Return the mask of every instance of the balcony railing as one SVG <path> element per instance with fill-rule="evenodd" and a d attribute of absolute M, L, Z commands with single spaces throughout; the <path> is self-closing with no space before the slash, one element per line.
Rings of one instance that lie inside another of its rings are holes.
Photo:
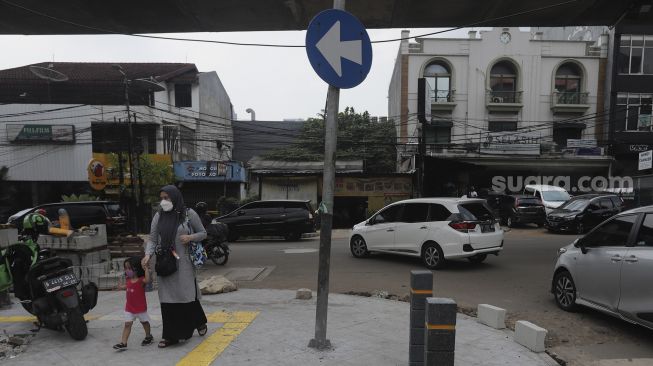
<path fill-rule="evenodd" d="M 589 107 L 588 101 L 589 93 L 587 92 L 553 92 L 551 95 L 551 108 L 554 113 L 581 113 L 586 112 Z"/>
<path fill-rule="evenodd" d="M 495 91 L 489 90 L 486 94 L 486 106 L 489 111 L 514 113 L 518 113 L 522 107 L 522 91 Z"/>
<path fill-rule="evenodd" d="M 554 104 L 573 105 L 582 105 L 587 104 L 588 97 L 589 93 L 587 92 L 553 92 L 553 100 Z"/>
<path fill-rule="evenodd" d="M 433 90 L 432 93 L 432 103 L 451 103 L 455 102 L 455 90 Z"/>
<path fill-rule="evenodd" d="M 487 104 L 522 104 L 522 91 L 488 91 L 486 95 L 487 99 Z"/>

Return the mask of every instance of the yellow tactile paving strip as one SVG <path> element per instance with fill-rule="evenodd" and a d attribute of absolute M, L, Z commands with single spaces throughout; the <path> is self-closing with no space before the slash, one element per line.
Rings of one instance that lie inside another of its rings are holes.
<path fill-rule="evenodd" d="M 254 320 L 258 316 L 259 312 L 230 312 L 220 311 L 207 315 L 207 319 L 209 323 L 223 323 L 222 327 L 217 330 L 185 356 L 176 364 L 179 366 L 207 366 L 211 364 Z M 36 322 L 36 318 L 32 316 L 0 316 L 0 323 Z M 93 314 L 85 315 L 86 320 L 113 320 L 108 316 L 104 316 Z"/>
<path fill-rule="evenodd" d="M 225 350 L 236 337 L 250 325 L 260 312 L 221 312 L 209 314 L 206 319 L 210 322 L 224 323 L 222 327 L 216 331 L 178 362 L 176 366 L 208 366 Z"/>

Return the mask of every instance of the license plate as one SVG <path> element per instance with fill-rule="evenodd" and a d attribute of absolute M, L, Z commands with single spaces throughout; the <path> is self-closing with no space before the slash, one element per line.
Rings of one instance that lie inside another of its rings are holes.
<path fill-rule="evenodd" d="M 494 232 L 495 230 L 495 226 L 492 224 L 481 224 L 481 232 L 485 233 L 488 232 Z"/>
<path fill-rule="evenodd" d="M 43 283 L 46 292 L 52 292 L 60 289 L 66 287 L 76 285 L 79 281 L 75 275 L 71 273 L 44 280 Z"/>

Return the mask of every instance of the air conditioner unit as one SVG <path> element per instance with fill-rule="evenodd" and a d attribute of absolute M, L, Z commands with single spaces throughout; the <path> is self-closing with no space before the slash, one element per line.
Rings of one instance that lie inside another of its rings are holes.
<path fill-rule="evenodd" d="M 496 97 L 492 97 L 492 103 L 503 103 L 503 97 L 498 97 L 494 96 Z"/>

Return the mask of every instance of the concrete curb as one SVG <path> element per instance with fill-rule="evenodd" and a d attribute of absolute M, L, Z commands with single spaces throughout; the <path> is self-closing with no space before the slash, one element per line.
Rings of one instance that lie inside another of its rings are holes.
<path fill-rule="evenodd" d="M 509 334 L 514 342 L 528 349 L 550 365 L 561 365 L 558 361 L 549 355 L 544 344 L 545 339 L 548 332 L 547 330 L 527 321 L 520 320 L 515 323 L 515 331 L 508 329 L 505 325 L 505 320 L 506 310 L 498 307 L 487 304 L 479 304 L 477 310 L 477 321 L 478 323 L 491 328 L 504 331 L 504 333 Z"/>

